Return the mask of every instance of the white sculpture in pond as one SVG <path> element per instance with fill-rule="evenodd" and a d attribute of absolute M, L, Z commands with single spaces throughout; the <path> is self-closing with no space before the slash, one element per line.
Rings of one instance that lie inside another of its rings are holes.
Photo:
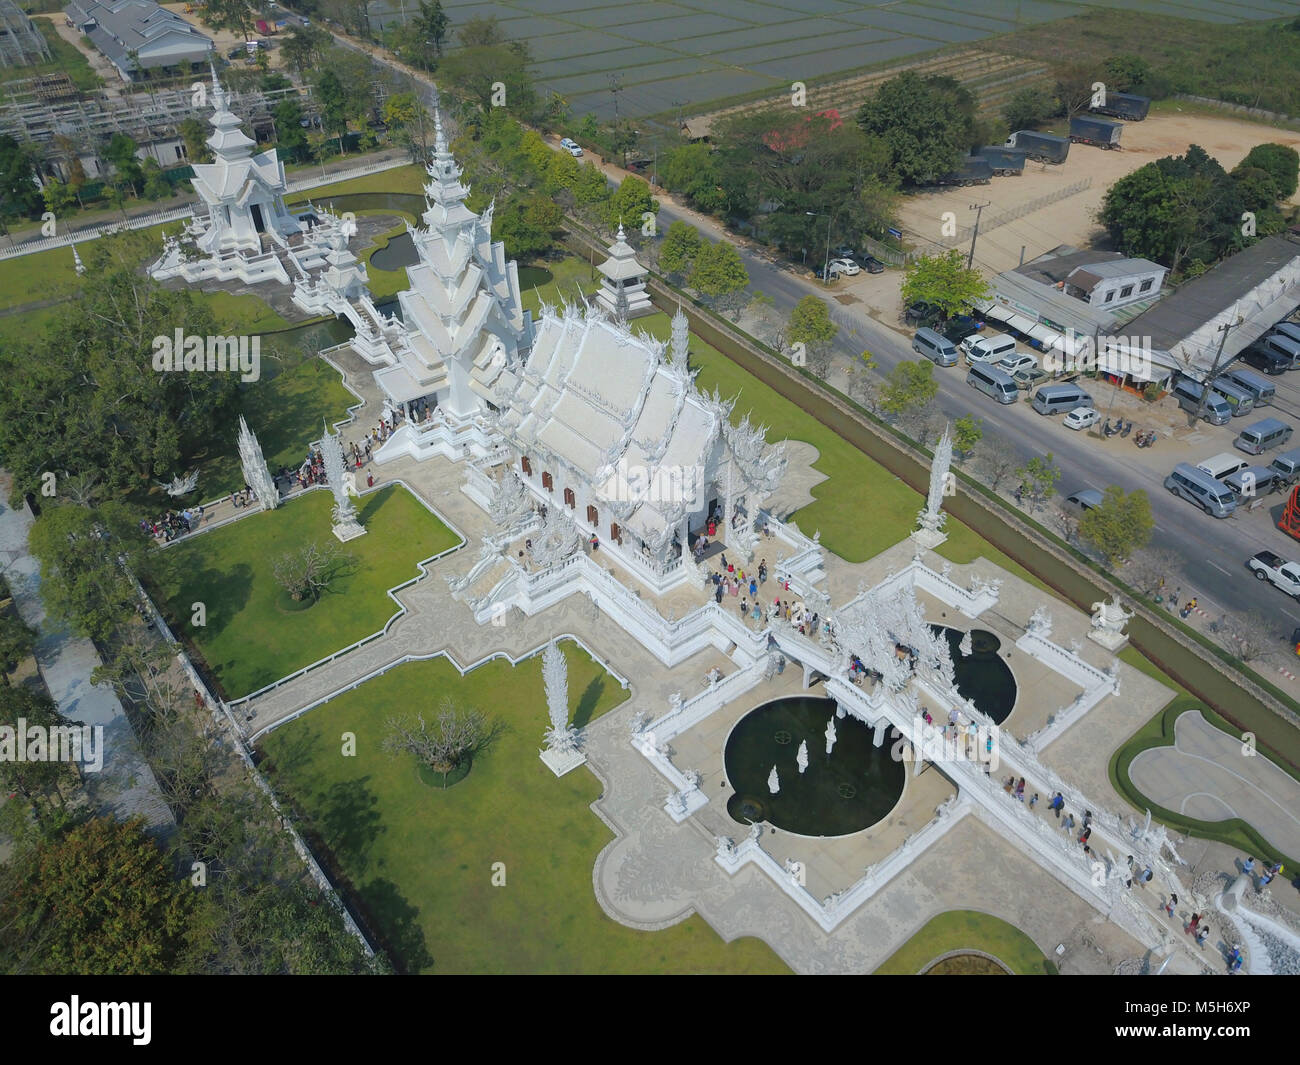
<path fill-rule="evenodd" d="M 807 742 L 802 740 L 798 750 L 796 760 L 799 773 L 803 774 L 807 769 L 809 762 Z"/>
<path fill-rule="evenodd" d="M 774 795 L 778 793 L 780 788 L 778 772 L 776 766 L 773 765 L 767 781 L 770 793 Z"/>
<path fill-rule="evenodd" d="M 828 723 L 825 733 L 826 741 L 826 753 L 829 757 L 837 740 L 837 736 L 834 717 L 832 716 Z"/>

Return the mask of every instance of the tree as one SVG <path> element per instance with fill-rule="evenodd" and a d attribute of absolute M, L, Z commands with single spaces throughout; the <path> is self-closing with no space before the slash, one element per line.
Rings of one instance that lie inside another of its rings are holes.
<path fill-rule="evenodd" d="M 1124 571 L 1124 575 L 1129 584 L 1141 594 L 1149 598 L 1159 595 L 1164 598 L 1163 592 L 1168 581 L 1174 578 L 1184 564 L 1184 559 L 1177 552 L 1165 547 L 1149 546 L 1136 552 Z"/>
<path fill-rule="evenodd" d="M 499 24 L 494 17 L 469 19 L 458 34 L 461 47 L 440 62 L 440 81 L 455 85 L 487 113 L 500 104 L 513 116 L 525 121 L 532 118 L 537 107 L 537 94 L 528 66 L 530 62 L 526 45 L 522 42 L 506 43 Z"/>
<path fill-rule="evenodd" d="M 1272 177 L 1278 200 L 1288 200 L 1296 193 L 1300 172 L 1300 153 L 1288 146 L 1274 143 L 1266 143 L 1253 146 L 1234 171 L 1255 168 L 1265 171 Z"/>
<path fill-rule="evenodd" d="M 208 0 L 203 9 L 202 18 L 207 26 L 217 29 L 224 29 L 242 37 L 247 41 L 251 36 L 257 11 L 250 0 Z"/>
<path fill-rule="evenodd" d="M 0 136 L 0 219 L 10 219 L 22 217 L 40 218 L 44 205 L 33 156 L 8 134 Z"/>
<path fill-rule="evenodd" d="M 348 128 L 349 110 L 347 96 L 339 78 L 332 69 L 325 69 L 316 84 L 316 92 L 321 104 L 322 118 L 325 129 L 338 137 L 342 154 L 346 154 L 346 147 L 344 141 Z"/>
<path fill-rule="evenodd" d="M 293 600 L 300 601 L 306 599 L 317 602 L 335 580 L 341 576 L 353 558 L 341 549 L 339 544 L 327 541 L 323 548 L 313 541 L 280 556 L 273 564 L 273 574 L 276 582 L 288 592 Z"/>
<path fill-rule="evenodd" d="M 663 186 L 686 197 L 689 204 L 699 210 L 711 213 L 720 212 L 725 206 L 725 195 L 721 187 L 721 176 L 714 150 L 709 146 L 701 143 L 687 145 L 662 153 L 658 177 Z"/>
<path fill-rule="evenodd" d="M 995 492 L 1016 471 L 1017 459 L 1009 441 L 994 435 L 989 440 L 987 446 L 981 449 L 976 457 L 974 468 L 977 475 Z"/>
<path fill-rule="evenodd" d="M 879 138 L 888 153 L 889 170 L 906 184 L 923 184 L 955 169 L 959 157 L 972 146 L 975 120 L 975 101 L 969 90 L 947 76 L 923 77 L 911 70 L 907 72 L 883 82 L 860 109 L 857 118 L 858 127 L 870 137 Z"/>
<path fill-rule="evenodd" d="M 702 239 L 697 229 L 685 221 L 678 220 L 671 223 L 666 232 L 659 250 L 659 265 L 665 274 L 678 282 L 691 272 L 694 261 L 702 246 Z"/>
<path fill-rule="evenodd" d="M 134 975 L 168 973 L 183 947 L 195 892 L 173 879 L 172 861 L 146 833 L 141 817 L 122 822 L 97 817 L 17 855 L 4 870 L 4 890 L 0 891 L 0 965 L 6 972 L 31 974 Z"/>
<path fill-rule="evenodd" d="M 190 291 L 171 292 L 139 272 L 139 264 L 156 251 L 147 236 L 135 233 L 102 237 L 80 251 L 88 270 L 77 282 L 76 299 L 60 306 L 43 334 L 0 347 L 0 459 L 13 475 L 14 499 L 27 492 L 40 493 L 45 471 L 57 471 L 60 476 L 100 470 L 110 491 L 145 489 L 150 481 L 186 467 L 190 455 L 211 445 L 211 436 L 238 390 L 238 376 L 230 373 L 162 372 L 154 368 L 158 337 L 170 340 L 183 322 L 185 334 L 202 338 L 221 334 L 208 303 Z"/>
<path fill-rule="evenodd" d="M 15 612 L 14 614 L 0 614 L 0 673 L 8 673 L 13 671 L 21 660 L 25 658 L 32 652 L 39 633 L 23 621 Z"/>
<path fill-rule="evenodd" d="M 71 763 L 54 760 L 26 760 L 9 755 L 0 759 L 0 785 L 21 795 L 38 821 L 42 821 L 41 802 L 49 788 L 57 788 L 59 778 L 71 771 Z M 69 721 L 60 713 L 57 705 L 44 693 L 25 688 L 6 685 L 0 688 L 0 724 L 16 736 L 18 729 L 34 726 L 47 730 L 69 725 Z"/>
<path fill-rule="evenodd" d="M 311 155 L 306 129 L 302 126 L 303 116 L 300 104 L 296 97 L 287 97 L 279 102 L 274 109 L 273 114 L 277 136 L 277 145 L 283 151 L 290 161 L 299 162 L 305 161 Z"/>
<path fill-rule="evenodd" d="M 333 39 L 327 32 L 314 26 L 308 27 L 293 25 L 287 35 L 280 40 L 279 49 L 284 62 L 302 79 L 306 78 L 307 72 L 318 66 L 322 54 L 330 45 Z"/>
<path fill-rule="evenodd" d="M 1052 453 L 1048 452 L 1045 456 L 1035 456 L 1015 471 L 1020 481 L 1020 487 L 1023 493 L 1027 494 L 1034 505 L 1041 506 L 1055 494 L 1057 483 L 1062 475 L 1062 471 L 1056 463 Z"/>
<path fill-rule="evenodd" d="M 437 65 L 433 58 L 442 56 L 443 48 L 448 36 L 449 18 L 443 10 L 441 0 L 435 0 L 431 3 L 426 0 L 420 0 L 418 12 L 411 21 L 412 36 L 417 43 L 417 55 L 424 69 L 431 70 Z"/>
<path fill-rule="evenodd" d="M 695 266 L 690 277 L 690 284 L 708 300 L 716 303 L 743 291 L 749 283 L 749 276 L 734 246 L 725 239 L 715 243 L 705 243 L 696 255 Z"/>
<path fill-rule="evenodd" d="M 574 200 L 578 205 L 591 207 L 604 204 L 610 197 L 611 193 L 606 179 L 602 171 L 592 163 L 584 163 L 580 166 L 578 175 L 573 187 Z"/>
<path fill-rule="evenodd" d="M 1003 107 L 1002 114 L 1010 131 L 1036 127 L 1054 114 L 1058 106 L 1057 101 L 1048 93 L 1040 88 L 1029 87 L 1015 91 Z"/>
<path fill-rule="evenodd" d="M 205 142 L 210 130 L 196 118 L 186 118 L 178 126 L 178 130 L 184 142 L 186 156 L 191 163 L 203 163 L 210 162 L 212 158 L 212 152 Z"/>
<path fill-rule="evenodd" d="M 1055 85 L 1055 96 L 1059 102 L 1060 110 L 1066 117 L 1071 117 L 1089 108 L 1093 95 L 1093 85 L 1098 79 L 1094 68 L 1078 63 L 1071 63 L 1058 67 Z"/>
<path fill-rule="evenodd" d="M 788 336 L 791 345 L 802 344 L 813 372 L 816 376 L 824 378 L 829 370 L 831 344 L 839 330 L 839 326 L 831 320 L 826 302 L 812 294 L 802 297 L 791 312 Z"/>
<path fill-rule="evenodd" d="M 1248 663 L 1264 656 L 1276 648 L 1278 644 L 1286 635 L 1272 618 L 1258 611 L 1252 611 L 1246 614 L 1224 614 L 1211 625 L 1212 630 L 1222 636 L 1230 649 L 1244 662 Z"/>
<path fill-rule="evenodd" d="M 885 414 L 898 419 L 916 419 L 934 399 L 938 390 L 938 382 L 934 380 L 932 363 L 927 360 L 901 361 L 889 373 L 880 389 L 880 408 Z"/>
<path fill-rule="evenodd" d="M 426 721 L 422 712 L 409 719 L 389 718 L 386 723 L 388 733 L 383 742 L 383 747 L 389 754 L 409 753 L 433 770 L 442 774 L 444 778 L 490 743 L 499 729 L 482 712 L 472 708 L 460 709 L 449 696 L 440 702 L 436 720 Z"/>
<path fill-rule="evenodd" d="M 48 180 L 42 192 L 46 209 L 54 213 L 57 218 L 71 211 L 78 201 L 76 191 L 71 185 L 55 180 Z"/>
<path fill-rule="evenodd" d="M 1107 58 L 1103 65 L 1103 79 L 1107 92 L 1134 93 L 1142 92 L 1152 80 L 1153 70 L 1149 62 L 1142 57 L 1134 54 L 1124 54 Z"/>
<path fill-rule="evenodd" d="M 867 410 L 874 411 L 877 406 L 878 382 L 873 373 L 877 368 L 874 356 L 869 352 L 865 351 L 860 353 L 850 370 L 848 384 L 849 397 Z"/>
<path fill-rule="evenodd" d="M 1168 156 L 1137 169 L 1113 184 L 1106 194 L 1099 217 L 1114 242 L 1129 255 L 1150 258 L 1178 273 L 1195 258 L 1209 264 L 1245 244 L 1240 227 L 1244 204 L 1241 188 L 1200 146 L 1192 145 L 1182 157 Z"/>
<path fill-rule="evenodd" d="M 426 121 L 426 111 L 414 91 L 394 92 L 385 99 L 382 115 L 382 119 L 392 138 L 406 147 L 413 161 L 425 160 L 428 149 L 425 130 L 432 124 Z"/>
<path fill-rule="evenodd" d="M 962 459 L 969 457 L 983 436 L 982 420 L 976 418 L 967 413 L 953 423 L 953 438 L 954 446 Z"/>
<path fill-rule="evenodd" d="M 500 45 L 506 43 L 506 35 L 497 16 L 476 16 L 466 20 L 457 35 L 461 48 L 488 47 Z"/>
<path fill-rule="evenodd" d="M 137 144 L 131 137 L 121 133 L 114 133 L 104 153 L 105 158 L 113 164 L 116 176 L 131 188 L 133 193 L 138 191 L 143 179 L 141 164 L 137 157 Z"/>
<path fill-rule="evenodd" d="M 607 223 L 610 229 L 614 229 L 620 224 L 633 229 L 639 229 L 648 213 L 651 217 L 658 212 L 659 203 L 652 197 L 649 185 L 642 179 L 629 174 L 608 199 L 605 210 Z"/>
<path fill-rule="evenodd" d="M 955 248 L 946 252 L 928 256 L 922 255 L 907 264 L 900 293 L 904 303 L 909 304 L 923 300 L 941 309 L 945 318 L 968 311 L 975 300 L 987 298 L 989 286 L 978 269 L 966 268 L 963 254 Z"/>
<path fill-rule="evenodd" d="M 108 640 L 120 624 L 133 615 L 139 598 L 131 575 L 145 577 L 154 571 L 153 542 L 140 528 L 132 509 L 121 502 L 109 501 L 94 509 L 63 503 L 45 507 L 28 534 L 31 553 L 41 562 L 42 597 L 51 614 L 69 625 L 78 634 L 102 641 Z"/>
<path fill-rule="evenodd" d="M 1088 509 L 1079 521 L 1079 536 L 1098 551 L 1109 567 L 1115 567 L 1149 542 L 1154 525 L 1149 499 L 1145 491 L 1139 489 L 1126 494 L 1119 486 L 1111 485 L 1104 491 L 1102 503 L 1098 506 Z"/>
<path fill-rule="evenodd" d="M 505 208 L 494 217 L 493 237 L 503 241 L 511 256 L 523 260 L 540 257 L 554 247 L 563 223 L 563 213 L 559 205 L 545 195 L 516 195 L 508 201 Z"/>

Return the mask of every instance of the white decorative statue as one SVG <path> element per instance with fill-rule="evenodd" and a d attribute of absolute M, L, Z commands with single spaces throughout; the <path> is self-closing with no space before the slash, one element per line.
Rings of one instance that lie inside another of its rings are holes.
<path fill-rule="evenodd" d="M 1091 609 L 1093 613 L 1089 638 L 1112 651 L 1122 648 L 1127 642 L 1127 637 L 1124 631 L 1125 625 L 1135 614 L 1130 611 L 1126 611 L 1113 595 L 1110 599 L 1092 604 Z"/>

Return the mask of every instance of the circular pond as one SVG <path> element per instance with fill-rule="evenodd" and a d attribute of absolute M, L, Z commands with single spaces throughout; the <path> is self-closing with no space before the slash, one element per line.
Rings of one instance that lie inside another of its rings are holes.
<path fill-rule="evenodd" d="M 871 728 L 851 716 L 835 719 L 836 739 L 829 757 L 826 752 L 826 730 L 836 711 L 834 700 L 799 696 L 780 699 L 759 706 L 737 722 L 727 740 L 723 756 L 728 780 L 735 792 L 727 804 L 728 815 L 741 824 L 764 821 L 791 833 L 821 837 L 846 835 L 867 828 L 884 818 L 902 795 L 905 779 L 904 764 L 891 758 L 891 740 L 875 748 Z M 805 772 L 799 773 L 798 750 L 806 742 L 808 762 Z M 777 790 L 774 794 L 768 785 L 775 766 Z"/>
<path fill-rule="evenodd" d="M 969 698 L 994 724 L 1001 724 L 1010 714 L 1016 701 L 1017 687 L 1013 673 L 1003 658 L 998 655 L 1002 641 L 994 634 L 982 629 L 971 630 L 971 654 L 961 654 L 960 646 L 966 634 L 960 630 L 939 626 L 932 626 L 937 631 L 941 631 L 948 641 L 954 666 L 954 677 L 958 691 L 965 698 Z"/>

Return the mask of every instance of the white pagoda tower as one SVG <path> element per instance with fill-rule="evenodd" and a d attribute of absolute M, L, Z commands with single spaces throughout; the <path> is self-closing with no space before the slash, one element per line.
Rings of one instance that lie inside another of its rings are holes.
<path fill-rule="evenodd" d="M 654 313 L 646 287 L 648 272 L 636 259 L 634 250 L 627 244 L 624 229 L 620 222 L 614 245 L 609 248 L 608 257 L 598 268 L 602 276 L 601 287 L 595 296 L 596 303 L 614 318 L 622 321 Z"/>
<path fill-rule="evenodd" d="M 408 228 L 420 261 L 406 269 L 410 287 L 398 295 L 403 325 L 379 350 L 354 345 L 363 358 L 385 365 L 373 374 L 390 407 L 401 410 L 416 421 L 436 407 L 447 422 L 460 425 L 486 411 L 494 396 L 494 387 L 503 370 L 516 365 L 532 344 L 532 317 L 522 309 L 516 263 L 507 260 L 503 243 L 491 240 L 492 205 L 479 217 L 465 205 L 470 190 L 460 182 L 462 172 L 449 150 L 439 112 L 435 111 L 435 147 L 425 187 L 426 207 L 420 228 Z M 409 433 L 397 433 L 380 461 L 399 453 L 413 454 Z"/>

